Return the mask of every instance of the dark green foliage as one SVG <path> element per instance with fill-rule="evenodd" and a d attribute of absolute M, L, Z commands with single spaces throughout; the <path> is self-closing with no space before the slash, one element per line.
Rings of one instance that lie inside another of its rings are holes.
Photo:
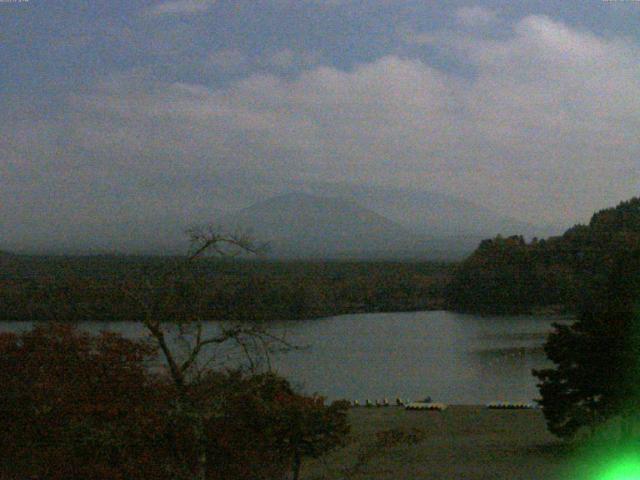
<path fill-rule="evenodd" d="M 442 308 L 443 289 L 451 267 L 445 264 L 389 262 L 315 262 L 237 261 L 202 259 L 195 264 L 189 274 L 181 277 L 180 281 L 169 279 L 153 287 L 170 300 L 164 308 L 175 319 L 193 312 L 192 303 L 194 289 L 203 300 L 201 312 L 204 320 L 246 320 L 261 321 L 302 319 L 365 311 L 392 311 Z M 0 320 L 27 321 L 55 320 L 74 321 L 94 320 L 103 321 L 137 321 L 142 315 L 139 303 L 126 293 L 148 295 L 147 280 L 166 278 L 161 274 L 176 264 L 177 259 L 146 257 L 17 257 L 3 267 L 0 279 Z"/>
<path fill-rule="evenodd" d="M 521 235 L 507 238 L 496 237 L 496 239 L 483 241 L 477 250 L 457 270 L 446 291 L 447 305 L 454 310 L 484 313 L 515 313 L 528 312 L 537 307 L 571 303 L 574 295 L 574 277 L 570 268 L 562 263 L 555 263 L 546 252 L 545 243 L 535 241 L 527 244 Z"/>
<path fill-rule="evenodd" d="M 458 267 L 445 292 L 447 307 L 454 310 L 483 313 L 529 313 L 537 309 L 550 309 L 563 312 L 575 312 L 580 302 L 580 295 L 594 276 L 607 275 L 614 253 L 621 249 L 628 249 L 640 232 L 640 198 L 634 198 L 615 207 L 603 210 L 593 215 L 589 225 L 576 225 L 565 232 L 562 236 L 541 240 L 534 239 L 528 243 L 518 236 L 483 241 L 474 253 Z"/>
<path fill-rule="evenodd" d="M 626 242 L 615 241 L 610 250 L 598 250 L 599 261 L 589 269 L 592 273 L 588 287 L 584 289 L 578 320 L 570 326 L 556 325 L 545 346 L 548 357 L 557 367 L 533 372 L 540 380 L 541 405 L 550 431 L 561 437 L 571 437 L 582 427 L 595 425 L 614 416 L 628 417 L 640 409 L 640 317 L 638 307 L 640 303 L 640 236 L 626 236 Z"/>

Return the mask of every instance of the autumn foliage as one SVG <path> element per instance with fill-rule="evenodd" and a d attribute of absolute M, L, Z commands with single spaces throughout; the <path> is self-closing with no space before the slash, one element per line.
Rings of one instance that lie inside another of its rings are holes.
<path fill-rule="evenodd" d="M 0 334 L 0 439 L 3 451 L 0 460 L 0 479 L 153 479 L 188 478 L 193 466 L 193 441 L 185 417 L 175 413 L 176 391 L 163 375 L 148 368 L 148 362 L 155 357 L 156 351 L 143 341 L 133 341 L 108 333 L 95 336 L 80 332 L 71 325 L 43 325 L 23 334 Z M 208 454 L 207 478 L 219 480 L 242 478 L 281 478 L 295 467 L 295 460 L 305 456 L 317 456 L 341 444 L 348 430 L 345 404 L 338 403 L 326 407 L 322 399 L 297 395 L 285 380 L 272 374 L 246 375 L 236 372 L 211 372 L 190 384 L 188 392 L 193 405 L 211 413 L 206 416 L 206 435 Z"/>
<path fill-rule="evenodd" d="M 326 406 L 323 398 L 302 396 L 294 393 L 287 381 L 272 374 L 258 375 L 247 377 L 235 373 L 220 377 L 227 391 L 224 396 L 228 403 L 224 415 L 209 422 L 209 436 L 212 440 L 209 453 L 213 469 L 209 472 L 210 478 L 222 479 L 241 478 L 281 478 L 282 474 L 292 469 L 296 471 L 304 457 L 316 458 L 343 444 L 349 431 L 347 419 L 348 402 L 339 401 Z M 210 385 L 216 385 L 216 380 L 206 382 Z"/>
<path fill-rule="evenodd" d="M 77 479 L 162 478 L 161 465 L 155 460 L 163 455 L 161 442 L 157 441 L 164 429 L 161 406 L 165 401 L 155 379 L 147 373 L 144 362 L 154 351 L 146 345 L 106 333 L 97 337 L 81 334 L 68 324 L 36 328 L 21 335 L 3 333 L 0 337 L 0 416 L 3 451 L 1 469 L 21 478 Z"/>

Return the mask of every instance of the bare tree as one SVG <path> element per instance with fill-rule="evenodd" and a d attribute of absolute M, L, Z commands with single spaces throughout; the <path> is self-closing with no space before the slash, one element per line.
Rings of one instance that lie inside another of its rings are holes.
<path fill-rule="evenodd" d="M 205 406 L 193 398 L 192 391 L 203 365 L 201 357 L 207 347 L 231 345 L 245 356 L 251 369 L 256 366 L 254 355 L 268 356 L 271 351 L 292 348 L 285 340 L 271 333 L 262 325 L 239 322 L 228 324 L 220 321 L 215 332 L 208 332 L 206 328 L 208 306 L 204 292 L 206 288 L 206 277 L 195 277 L 194 267 L 200 259 L 210 253 L 220 256 L 235 256 L 241 254 L 258 254 L 265 248 L 256 244 L 245 234 L 224 234 L 212 227 L 190 229 L 187 233 L 191 239 L 192 252 L 165 272 L 154 276 L 146 275 L 138 285 L 126 287 L 126 292 L 141 308 L 143 313 L 141 321 L 160 351 L 177 394 L 174 413 L 182 419 L 188 419 L 196 445 L 197 459 L 195 470 L 188 468 L 180 472 L 175 472 L 175 477 L 181 479 L 205 480 L 207 469 L 207 440 L 205 428 L 208 420 L 221 413 L 224 398 L 208 398 Z M 191 286 L 188 308 L 172 319 L 171 304 L 176 299 L 175 290 L 186 282 Z M 177 328 L 176 338 L 171 338 L 170 328 Z"/>

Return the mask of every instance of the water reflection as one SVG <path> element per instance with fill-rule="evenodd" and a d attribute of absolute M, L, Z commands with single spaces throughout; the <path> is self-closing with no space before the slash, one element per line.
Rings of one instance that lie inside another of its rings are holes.
<path fill-rule="evenodd" d="M 334 398 L 365 399 L 404 397 L 419 398 L 429 395 L 438 400 L 451 403 L 486 403 L 496 400 L 529 402 L 539 395 L 530 369 L 544 367 L 547 363 L 542 346 L 553 321 L 558 321 L 558 317 L 482 317 L 444 312 L 407 313 L 351 315 L 300 324 L 289 324 L 289 332 L 294 340 L 303 340 L 313 346 L 310 352 L 289 354 L 276 362 L 280 372 L 300 382 L 309 392 L 320 391 Z"/>

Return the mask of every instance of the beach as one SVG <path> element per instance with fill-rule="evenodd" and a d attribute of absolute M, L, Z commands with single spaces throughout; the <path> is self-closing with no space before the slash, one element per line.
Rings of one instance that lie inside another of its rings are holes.
<path fill-rule="evenodd" d="M 565 446 L 547 431 L 541 410 L 494 410 L 479 406 L 450 406 L 444 411 L 408 411 L 400 407 L 352 408 L 349 414 L 352 426 L 350 445 L 321 460 L 306 461 L 301 478 L 335 480 L 346 478 L 371 479 L 451 479 L 477 480 L 498 479 L 541 480 L 562 478 L 562 472 L 568 457 Z M 412 429 L 420 437 L 416 443 L 402 443 L 386 447 L 375 448 L 376 432 L 397 429 L 410 433 Z M 359 455 L 363 456 L 365 451 L 368 456 L 363 467 L 353 470 Z"/>

